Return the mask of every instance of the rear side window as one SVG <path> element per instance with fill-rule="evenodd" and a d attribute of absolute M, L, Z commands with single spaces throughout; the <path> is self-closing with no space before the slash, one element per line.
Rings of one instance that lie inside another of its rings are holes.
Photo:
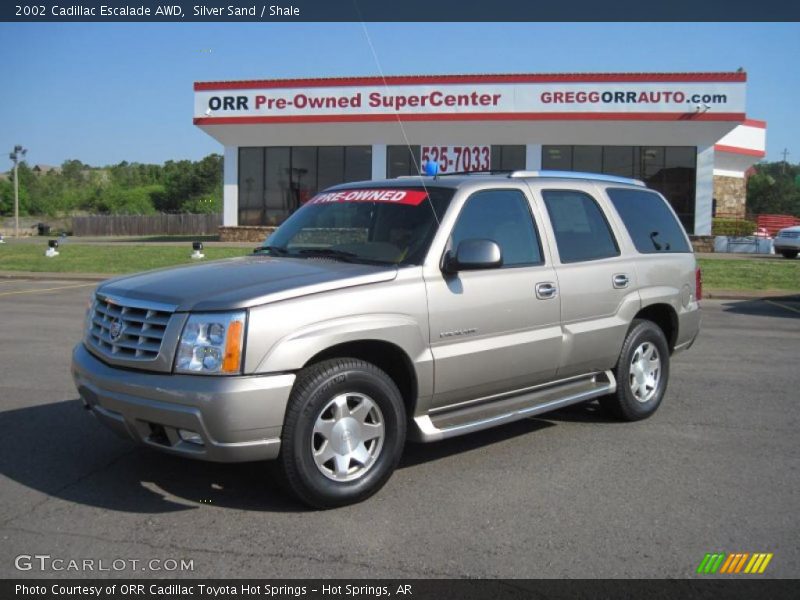
<path fill-rule="evenodd" d="M 619 188 L 607 189 L 607 193 L 630 235 L 638 252 L 643 253 L 682 253 L 691 252 L 683 229 L 661 196 L 650 191 Z"/>
<path fill-rule="evenodd" d="M 572 190 L 543 190 L 542 194 L 553 228 L 561 261 L 566 263 L 601 259 L 619 255 L 619 250 L 607 221 L 595 199 L 585 193 Z"/>
<path fill-rule="evenodd" d="M 489 190 L 475 193 L 470 197 L 462 210 L 451 236 L 451 244 L 454 251 L 462 240 L 476 238 L 493 240 L 501 247 L 503 266 L 520 266 L 543 263 L 538 236 L 535 229 L 527 199 L 519 190 Z"/>

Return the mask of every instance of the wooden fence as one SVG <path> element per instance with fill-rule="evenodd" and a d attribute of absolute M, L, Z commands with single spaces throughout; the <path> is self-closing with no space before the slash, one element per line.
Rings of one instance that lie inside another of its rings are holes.
<path fill-rule="evenodd" d="M 218 233 L 218 229 L 222 224 L 222 218 L 220 214 L 160 214 L 156 215 L 103 215 L 76 217 L 72 217 L 72 233 L 77 236 L 140 236 L 163 235 L 210 235 Z"/>

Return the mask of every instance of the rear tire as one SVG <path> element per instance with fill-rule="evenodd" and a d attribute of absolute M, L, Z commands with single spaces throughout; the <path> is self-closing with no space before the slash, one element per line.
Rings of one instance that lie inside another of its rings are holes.
<path fill-rule="evenodd" d="M 798 255 L 798 251 L 796 250 L 782 250 L 781 253 L 785 258 L 792 259 L 796 258 Z"/>
<path fill-rule="evenodd" d="M 287 485 L 294 494 L 305 503 L 316 508 L 331 508 L 360 502 L 377 492 L 387 481 L 395 469 L 401 456 L 406 436 L 406 415 L 402 397 L 396 385 L 388 375 L 373 364 L 355 358 L 338 358 L 324 361 L 302 370 L 299 374 L 288 403 L 281 439 L 281 452 L 278 460 Z"/>
<path fill-rule="evenodd" d="M 617 382 L 617 392 L 600 398 L 599 402 L 605 411 L 616 418 L 627 421 L 634 421 L 644 419 L 652 415 L 658 408 L 666 391 L 669 377 L 669 347 L 662 329 L 650 320 L 635 319 L 632 323 L 622 347 L 618 361 L 613 371 Z"/>

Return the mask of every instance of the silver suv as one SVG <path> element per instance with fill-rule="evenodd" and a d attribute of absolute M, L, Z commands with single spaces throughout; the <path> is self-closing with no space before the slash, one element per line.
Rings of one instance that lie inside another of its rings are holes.
<path fill-rule="evenodd" d="M 639 420 L 654 413 L 666 392 L 671 355 L 692 345 L 699 331 L 700 276 L 688 237 L 665 199 L 636 180 L 553 171 L 398 178 L 337 186 L 314 197 L 288 219 L 252 256 L 117 278 L 98 286 L 87 314 L 84 340 L 74 348 L 72 372 L 84 404 L 96 417 L 124 437 L 175 455 L 214 461 L 278 460 L 284 482 L 303 501 L 319 508 L 358 502 L 373 494 L 391 477 L 407 440 L 431 442 L 492 427 L 592 399 L 621 420 Z"/>

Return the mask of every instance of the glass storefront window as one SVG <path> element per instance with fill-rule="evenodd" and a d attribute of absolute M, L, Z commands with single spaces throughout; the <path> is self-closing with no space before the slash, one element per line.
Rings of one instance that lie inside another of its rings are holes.
<path fill-rule="evenodd" d="M 642 147 L 640 150 L 640 172 L 638 178 L 642 179 L 646 182 L 651 179 L 658 177 L 661 173 L 664 167 L 664 147 Z"/>
<path fill-rule="evenodd" d="M 317 190 L 317 147 L 293 147 L 291 150 L 291 166 L 287 172 L 290 176 L 290 185 L 294 202 L 293 208 L 298 207 L 310 199 Z"/>
<path fill-rule="evenodd" d="M 345 151 L 344 147 L 338 146 L 331 146 L 327 147 L 318 147 L 318 189 L 322 190 L 332 186 L 343 182 L 342 177 L 345 170 Z"/>
<path fill-rule="evenodd" d="M 602 172 L 606 174 L 632 178 L 637 176 L 635 167 L 636 163 L 634 155 L 634 147 L 628 146 L 602 146 L 603 156 Z"/>
<path fill-rule="evenodd" d="M 568 170 L 588 172 L 595 172 L 644 180 L 647 186 L 660 192 L 666 197 L 678 215 L 687 232 L 693 232 L 694 223 L 696 179 L 696 148 L 692 146 L 682 147 L 660 146 L 579 146 L 545 145 L 542 150 L 542 169 L 553 170 Z"/>
<path fill-rule="evenodd" d="M 264 148 L 240 148 L 239 157 L 239 225 L 259 225 L 263 219 L 264 189 Z"/>
<path fill-rule="evenodd" d="M 345 150 L 344 177 L 343 182 L 361 181 L 370 180 L 372 177 L 372 146 L 346 146 Z"/>
<path fill-rule="evenodd" d="M 299 146 L 295 147 L 243 147 L 239 149 L 239 225 L 276 225 L 281 223 L 295 210 L 320 190 L 345 182 L 367 180 L 371 178 L 371 146 Z"/>
<path fill-rule="evenodd" d="M 496 170 L 504 170 L 508 171 L 521 170 L 525 170 L 526 149 L 524 145 L 493 145 L 491 148 L 491 169 Z"/>
<path fill-rule="evenodd" d="M 391 145 L 387 147 L 387 178 L 394 178 L 402 176 L 415 175 L 420 174 L 419 165 L 421 146 Z"/>
<path fill-rule="evenodd" d="M 556 170 L 567 171 L 572 170 L 572 146 L 556 145 L 543 146 L 542 161 L 542 170 Z"/>
<path fill-rule="evenodd" d="M 597 173 L 603 173 L 602 159 L 603 151 L 603 146 L 573 146 L 573 163 L 572 170 L 584 172 Z"/>
<path fill-rule="evenodd" d="M 696 147 L 665 147 L 664 179 L 656 188 L 669 200 L 686 230 L 691 233 L 694 229 L 696 177 Z"/>
<path fill-rule="evenodd" d="M 419 174 L 421 155 L 421 146 L 411 146 L 409 152 L 409 147 L 401 145 L 392 145 L 387 147 L 387 178 Z M 490 147 L 490 168 L 494 170 L 521 170 L 525 168 L 525 155 L 526 149 L 524 145 L 495 145 Z"/>
<path fill-rule="evenodd" d="M 265 149 L 265 190 L 262 219 L 255 225 L 262 225 L 266 224 L 273 225 L 282 221 L 288 213 L 292 204 L 292 198 L 288 173 L 290 166 L 290 149 L 286 147 L 270 147 Z"/>

